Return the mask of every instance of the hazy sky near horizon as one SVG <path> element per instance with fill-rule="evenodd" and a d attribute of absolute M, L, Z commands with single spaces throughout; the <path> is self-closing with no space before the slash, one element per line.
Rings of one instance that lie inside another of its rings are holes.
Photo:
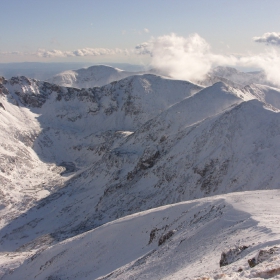
<path fill-rule="evenodd" d="M 0 21 L 2 28 L 0 36 L 0 62 L 39 61 L 43 62 L 76 61 L 85 61 L 96 62 L 103 61 L 137 63 L 135 64 L 148 63 L 151 58 L 148 51 L 146 55 L 135 53 L 135 47 L 145 42 L 151 42 L 162 36 L 170 36 L 174 33 L 181 38 L 187 38 L 192 34 L 198 34 L 209 45 L 212 53 L 237 56 L 248 55 L 255 55 L 266 50 L 268 39 L 261 38 L 265 33 L 280 32 L 280 0 L 274 0 L 148 0 L 29 0 L 0 0 L 1 6 L 1 14 Z M 274 46 L 278 47 L 277 43 L 273 37 Z M 260 37 L 260 39 L 254 41 L 252 37 Z"/>

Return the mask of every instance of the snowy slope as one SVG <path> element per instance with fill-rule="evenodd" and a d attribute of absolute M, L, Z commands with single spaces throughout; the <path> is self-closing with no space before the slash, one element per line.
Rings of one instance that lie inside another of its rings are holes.
<path fill-rule="evenodd" d="M 98 228 L 55 245 L 29 258 L 17 269 L 12 273 L 6 275 L 3 279 L 128 279 L 254 279 L 271 278 L 280 274 L 280 247 L 279 203 L 279 190 L 271 191 L 243 192 L 180 203 L 154 209 L 123 218 L 104 225 Z M 253 268 L 249 267 L 248 260 L 254 257 L 261 250 L 272 248 L 278 246 L 273 255 L 267 257 L 264 261 Z M 234 249 L 239 247 L 247 249 L 239 250 L 229 258 L 232 263 L 220 268 L 219 264 L 222 252 L 227 253 L 230 248 Z M 12 255 L 7 254 L 4 259 L 9 262 Z M 21 260 L 19 252 L 16 259 Z"/>
<path fill-rule="evenodd" d="M 32 81 L 22 77 L 20 81 L 21 86 L 18 85 L 19 79 L 11 79 L 9 85 L 5 79 L 1 79 L 0 90 L 0 151 L 0 182 L 1 186 L 0 195 L 0 210 L 1 214 L 0 223 L 2 225 L 18 216 L 18 212 L 23 212 L 33 206 L 35 202 L 49 194 L 63 184 L 65 180 L 59 174 L 62 170 L 53 163 L 48 163 L 41 160 L 39 155 L 33 148 L 34 143 L 42 130 L 40 124 L 37 120 L 39 114 L 33 113 L 26 107 L 21 104 L 20 92 L 22 93 L 26 90 L 31 92 L 28 96 L 22 96 L 24 100 L 35 106 L 39 106 L 44 99 L 44 95 L 38 93 L 38 88 L 33 86 Z M 15 92 L 11 93 L 7 89 L 12 86 Z M 40 98 L 35 98 L 37 94 Z"/>
<path fill-rule="evenodd" d="M 276 88 L 268 86 L 257 84 L 251 84 L 250 86 L 246 86 L 244 89 L 248 92 L 252 94 L 254 97 L 263 102 L 269 104 L 278 109 L 280 109 L 280 90 Z"/>

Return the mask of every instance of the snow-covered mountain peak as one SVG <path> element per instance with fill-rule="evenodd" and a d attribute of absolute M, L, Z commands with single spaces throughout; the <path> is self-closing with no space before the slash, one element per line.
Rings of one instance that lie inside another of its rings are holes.
<path fill-rule="evenodd" d="M 251 100 L 256 98 L 256 96 L 251 93 L 247 88 L 232 86 L 224 82 L 219 81 L 221 82 L 217 82 L 210 86 L 203 89 L 199 92 L 196 94 L 199 96 L 206 96 L 202 98 L 209 98 L 209 102 L 217 103 L 217 106 L 219 106 L 219 102 L 224 102 L 221 100 L 229 99 L 227 100 L 237 99 L 245 101 Z"/>
<path fill-rule="evenodd" d="M 247 85 L 250 85 L 254 83 L 266 85 L 271 86 L 273 86 L 273 84 L 267 80 L 265 73 L 261 71 L 251 72 L 242 72 L 237 70 L 237 69 L 230 67 L 226 67 L 218 66 L 210 71 L 205 79 L 201 81 L 197 81 L 197 83 L 205 86 L 209 86 L 217 82 L 221 81 L 231 86 L 236 87 L 243 87 Z"/>
<path fill-rule="evenodd" d="M 100 69 L 104 71 L 105 71 L 105 73 L 109 72 L 111 70 L 113 72 L 121 72 L 125 71 L 119 68 L 115 67 L 114 67 L 107 65 L 95 65 L 91 66 L 87 68 L 81 68 L 80 70 L 76 70 L 79 72 L 79 71 L 83 71 L 83 70 L 87 71 L 89 70 L 93 72 L 95 71 L 99 72 Z"/>
<path fill-rule="evenodd" d="M 252 84 L 246 87 L 243 89 L 255 98 L 261 101 L 278 109 L 280 109 L 280 90 L 274 87 L 264 85 L 256 84 Z"/>
<path fill-rule="evenodd" d="M 56 75 L 52 78 L 47 81 L 61 86 L 81 88 L 87 88 L 101 86 L 105 85 L 111 82 L 119 80 L 132 75 L 139 74 L 136 72 L 130 72 L 104 65 L 95 65 L 97 66 L 92 66 L 88 68 L 81 68 L 83 69 L 65 71 L 61 73 Z"/>
<path fill-rule="evenodd" d="M 216 67 L 211 71 L 214 75 L 222 77 L 226 77 L 230 75 L 234 75 L 235 73 L 235 75 L 240 73 L 241 72 L 236 69 L 232 67 L 218 66 Z"/>

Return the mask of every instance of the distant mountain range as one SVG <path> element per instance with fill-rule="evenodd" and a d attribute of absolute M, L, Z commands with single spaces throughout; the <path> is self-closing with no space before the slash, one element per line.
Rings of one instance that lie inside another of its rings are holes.
<path fill-rule="evenodd" d="M 227 83 L 235 83 L 232 85 L 239 86 L 237 85 L 244 86 L 249 85 L 254 83 L 266 85 L 273 86 L 266 78 L 265 73 L 261 71 L 249 72 L 242 72 L 230 67 L 222 67 L 220 66 L 213 69 L 208 73 L 207 78 L 197 83 L 199 83 L 208 86 L 216 82 L 221 81 Z"/>
<path fill-rule="evenodd" d="M 252 272 L 248 267 L 246 258 L 251 257 L 260 250 L 279 246 L 278 205 L 280 174 L 280 89 L 269 86 L 262 73 L 243 73 L 231 68 L 216 68 L 209 75 L 207 79 L 193 83 L 155 75 L 156 70 L 135 73 L 106 66 L 93 66 L 86 69 L 66 71 L 46 81 L 41 81 L 25 77 L 0 78 L 0 185 L 0 214 L 1 273 L 4 279 L 86 279 L 197 279 L 218 279 L 220 258 L 223 250 L 247 246 L 246 250 L 235 251 L 225 270 L 226 279 L 248 279 L 258 274 L 268 276 L 266 267 L 277 265 L 280 251 L 275 249 L 274 260 L 269 257 Z"/>
<path fill-rule="evenodd" d="M 41 80 L 46 80 L 64 71 L 67 71 L 71 69 L 78 69 L 92 66 L 94 63 L 86 62 L 81 62 L 65 63 L 61 62 L 55 63 L 25 62 L 20 63 L 0 63 L 0 76 L 10 79 L 11 77 L 20 76 L 25 76 L 36 79 Z M 125 63 L 109 63 L 110 66 L 120 68 L 124 70 L 133 72 L 137 72 L 145 70 L 145 67 L 140 65 L 136 65 Z"/>

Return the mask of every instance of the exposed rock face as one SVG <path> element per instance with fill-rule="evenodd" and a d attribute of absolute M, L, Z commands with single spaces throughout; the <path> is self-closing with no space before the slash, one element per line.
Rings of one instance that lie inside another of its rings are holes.
<path fill-rule="evenodd" d="M 240 258 L 240 254 L 249 247 L 245 245 L 242 246 L 238 246 L 234 248 L 232 248 L 227 251 L 222 253 L 221 256 L 220 263 L 220 267 L 228 265 L 234 262 Z"/>
<path fill-rule="evenodd" d="M 257 255 L 257 256 L 253 258 L 248 260 L 248 263 L 250 267 L 254 267 L 259 264 L 265 261 L 271 257 L 271 255 L 276 254 L 274 253 L 279 252 L 279 248 L 275 246 L 275 247 L 265 250 L 260 250 Z"/>
<path fill-rule="evenodd" d="M 165 234 L 161 236 L 158 242 L 158 245 L 161 246 L 163 244 L 174 235 L 175 231 L 176 230 L 171 230 L 169 231 Z"/>

